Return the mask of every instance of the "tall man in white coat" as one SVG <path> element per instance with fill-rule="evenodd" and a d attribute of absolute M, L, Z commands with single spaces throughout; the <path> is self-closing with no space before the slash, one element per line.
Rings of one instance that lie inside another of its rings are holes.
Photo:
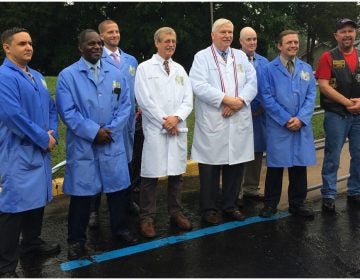
<path fill-rule="evenodd" d="M 182 212 L 181 197 L 181 191 L 183 183 L 182 174 L 186 172 L 187 150 L 187 134 L 186 119 L 193 109 L 193 98 L 191 85 L 186 72 L 182 66 L 171 59 L 176 49 L 176 33 L 171 27 L 162 27 L 154 33 L 154 42 L 158 52 L 152 58 L 139 65 L 135 79 L 135 96 L 142 111 L 143 121 L 143 130 L 145 138 L 143 148 L 141 172 L 140 203 L 140 231 L 143 236 L 150 238 L 156 235 L 154 223 L 156 208 L 156 188 L 158 177 L 168 176 L 168 210 L 172 222 L 181 229 L 189 231 L 192 227 L 190 221 Z"/>
<path fill-rule="evenodd" d="M 253 129 L 250 102 L 255 98 L 257 91 L 256 71 L 249 61 L 244 52 L 230 47 L 233 40 L 233 23 L 226 19 L 219 19 L 214 22 L 211 35 L 212 39 L 212 45 L 196 54 L 189 74 L 195 98 L 195 128 L 192 149 L 192 159 L 199 162 L 200 188 L 200 203 L 203 219 L 207 224 L 214 225 L 220 223 L 221 217 L 216 203 L 220 185 L 220 172 L 222 172 L 222 184 L 223 200 L 222 209 L 232 220 L 245 220 L 245 215 L 237 208 L 236 201 L 240 190 L 243 168 L 243 163 L 254 159 L 254 150 Z"/>

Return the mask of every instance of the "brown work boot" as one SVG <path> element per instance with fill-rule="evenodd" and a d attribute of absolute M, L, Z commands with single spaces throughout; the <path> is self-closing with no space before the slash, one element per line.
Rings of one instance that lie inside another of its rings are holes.
<path fill-rule="evenodd" d="M 147 238 L 151 238 L 155 237 L 156 233 L 153 221 L 145 220 L 140 222 L 140 231 L 141 235 Z"/>
<path fill-rule="evenodd" d="M 171 222 L 177 226 L 179 228 L 183 230 L 191 230 L 192 228 L 191 222 L 189 220 L 184 214 L 180 212 L 176 215 L 171 217 Z"/>

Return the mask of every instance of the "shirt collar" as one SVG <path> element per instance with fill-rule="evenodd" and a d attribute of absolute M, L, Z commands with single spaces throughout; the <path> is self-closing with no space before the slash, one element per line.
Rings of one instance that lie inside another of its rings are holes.
<path fill-rule="evenodd" d="M 101 63 L 100 59 L 94 64 L 91 63 L 82 57 L 83 60 L 90 70 L 92 67 L 99 69 L 101 68 Z"/>
<path fill-rule="evenodd" d="M 229 51 L 229 48 L 228 48 L 224 51 L 219 50 L 219 49 L 215 47 L 216 50 L 219 55 L 220 55 L 224 52 L 225 52 L 226 57 L 227 56 Z"/>
<path fill-rule="evenodd" d="M 111 53 L 115 53 L 119 58 L 121 54 L 121 53 L 119 48 L 116 48 L 118 49 L 114 52 L 113 52 L 104 46 L 103 48 L 105 51 L 107 55 L 111 55 Z"/>
<path fill-rule="evenodd" d="M 157 52 L 155 55 L 156 60 L 160 62 L 162 65 L 164 63 L 165 59 L 161 57 Z M 170 58 L 168 60 L 170 64 L 172 62 L 172 58 Z"/>
<path fill-rule="evenodd" d="M 280 56 L 280 60 L 282 64 L 286 67 L 286 66 L 288 62 L 288 60 L 282 56 L 280 54 L 279 58 Z M 295 65 L 295 63 L 296 57 L 292 58 L 294 59 L 291 59 L 294 65 Z"/>

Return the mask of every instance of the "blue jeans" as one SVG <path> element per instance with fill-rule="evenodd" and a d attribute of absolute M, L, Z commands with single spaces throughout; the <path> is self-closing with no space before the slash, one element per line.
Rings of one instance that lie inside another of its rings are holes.
<path fill-rule="evenodd" d="M 341 151 L 347 137 L 349 140 L 349 150 L 351 158 L 350 163 L 350 176 L 347 183 L 348 193 L 349 196 L 356 195 L 360 195 L 360 115 L 348 115 L 344 117 L 332 112 L 327 112 L 326 110 L 324 118 L 325 142 L 324 159 L 322 169 L 322 177 L 323 185 L 321 191 L 323 198 L 335 198 L 336 195 L 337 173 L 339 166 Z"/>

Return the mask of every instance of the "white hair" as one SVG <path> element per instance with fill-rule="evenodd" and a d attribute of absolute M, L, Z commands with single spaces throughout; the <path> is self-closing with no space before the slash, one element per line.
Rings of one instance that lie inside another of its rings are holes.
<path fill-rule="evenodd" d="M 213 32 L 217 31 L 220 27 L 226 24 L 231 24 L 232 28 L 233 27 L 233 23 L 229 20 L 224 18 L 219 18 L 221 19 L 217 19 L 213 24 L 212 28 L 212 32 Z"/>

